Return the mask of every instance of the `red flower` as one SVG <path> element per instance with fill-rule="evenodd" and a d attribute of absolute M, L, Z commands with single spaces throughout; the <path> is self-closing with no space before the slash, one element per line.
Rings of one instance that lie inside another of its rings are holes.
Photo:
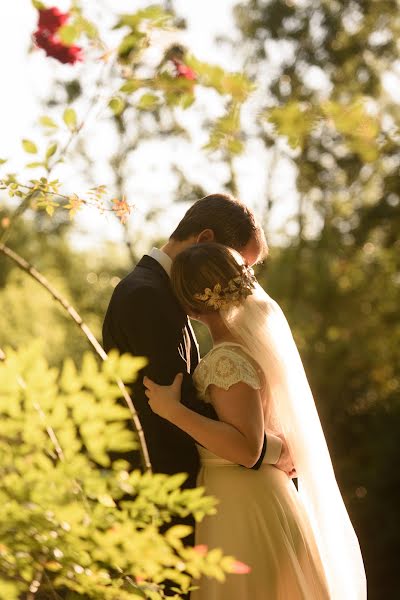
<path fill-rule="evenodd" d="M 69 13 L 63 13 L 56 7 L 50 7 L 52 8 L 43 9 L 39 10 L 39 17 L 38 26 L 39 30 L 46 30 L 50 33 L 55 33 L 69 18 Z"/>
<path fill-rule="evenodd" d="M 182 77 L 188 80 L 196 80 L 197 76 L 195 72 L 189 67 L 183 63 L 182 63 L 176 59 L 172 59 L 176 69 L 176 73 L 177 77 Z"/>
<path fill-rule="evenodd" d="M 51 49 L 51 48 L 56 42 L 56 41 L 55 37 L 47 32 L 40 29 L 38 29 L 34 34 L 34 38 L 36 45 L 40 48 L 44 49 L 46 52 Z"/>
<path fill-rule="evenodd" d="M 74 64 L 79 61 L 83 60 L 82 52 L 82 48 L 76 45 L 68 46 L 63 45 L 61 42 L 55 42 L 46 52 L 48 56 L 52 57 L 56 59 L 60 62 L 64 64 Z"/>
<path fill-rule="evenodd" d="M 62 25 L 69 19 L 69 13 L 61 13 L 57 7 L 51 7 L 51 8 L 39 10 L 39 15 L 38 28 L 34 35 L 34 39 L 37 46 L 45 51 L 47 56 L 53 57 L 63 64 L 74 64 L 78 61 L 83 60 L 82 51 L 81 47 L 74 45 L 69 46 L 64 44 L 57 36 L 57 32 Z"/>
<path fill-rule="evenodd" d="M 38 29 L 34 34 L 34 39 L 37 46 L 45 51 L 47 55 L 56 59 L 63 64 L 74 64 L 78 61 L 83 60 L 82 52 L 82 48 L 76 45 L 68 46 L 64 45 L 56 36 L 48 33 L 44 30 Z"/>

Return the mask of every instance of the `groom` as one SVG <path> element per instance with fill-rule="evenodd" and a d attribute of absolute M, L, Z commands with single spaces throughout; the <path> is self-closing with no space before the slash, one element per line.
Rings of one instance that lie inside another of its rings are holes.
<path fill-rule="evenodd" d="M 183 372 L 182 401 L 188 407 L 209 418 L 216 419 L 217 415 L 212 407 L 198 398 L 191 376 L 199 361 L 198 345 L 188 317 L 176 299 L 171 288 L 169 278 L 172 262 L 176 255 L 190 245 L 204 242 L 215 241 L 231 247 L 239 251 L 248 265 L 252 265 L 266 257 L 268 249 L 263 231 L 256 223 L 253 213 L 242 203 L 229 196 L 214 193 L 199 200 L 188 210 L 168 241 L 161 249 L 153 248 L 149 255 L 144 255 L 132 272 L 123 279 L 114 290 L 103 324 L 103 344 L 107 352 L 114 348 L 123 353 L 147 357 L 149 362 L 143 374 L 160 384 L 170 384 L 178 372 Z M 132 386 L 133 400 L 143 428 L 154 473 L 172 474 L 184 472 L 189 476 L 183 487 L 195 487 L 199 464 L 199 459 L 194 440 L 174 425 L 153 413 L 149 406 L 140 375 Z M 280 438 L 267 434 L 261 456 L 253 468 L 258 468 L 263 460 L 286 471 L 291 471 L 287 449 Z M 128 455 L 127 460 L 134 461 L 134 455 Z"/>

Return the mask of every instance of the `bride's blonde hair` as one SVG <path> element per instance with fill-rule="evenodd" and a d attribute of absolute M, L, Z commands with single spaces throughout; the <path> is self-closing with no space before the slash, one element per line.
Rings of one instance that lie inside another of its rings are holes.
<path fill-rule="evenodd" d="M 234 250 L 223 245 L 213 242 L 193 245 L 178 254 L 173 263 L 171 274 L 171 281 L 172 287 L 179 301 L 189 314 L 201 314 L 214 312 L 218 310 L 241 304 L 252 293 L 254 278 L 253 272 L 245 264 L 240 254 Z"/>

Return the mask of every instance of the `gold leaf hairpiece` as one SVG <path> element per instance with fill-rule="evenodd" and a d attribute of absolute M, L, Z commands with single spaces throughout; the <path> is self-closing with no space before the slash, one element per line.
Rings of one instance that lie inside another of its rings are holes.
<path fill-rule="evenodd" d="M 195 299 L 205 303 L 206 306 L 215 310 L 227 309 L 233 306 L 240 306 L 248 296 L 251 295 L 255 287 L 256 280 L 253 269 L 242 264 L 242 273 L 229 281 L 227 287 L 223 288 L 219 282 L 212 288 L 206 288 L 203 293 L 194 294 Z"/>

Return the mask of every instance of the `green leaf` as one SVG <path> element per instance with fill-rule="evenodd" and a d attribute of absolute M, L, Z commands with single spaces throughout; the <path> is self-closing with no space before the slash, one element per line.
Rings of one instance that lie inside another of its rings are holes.
<path fill-rule="evenodd" d="M 179 102 L 179 106 L 180 104 L 181 108 L 186 109 L 190 107 L 194 102 L 195 98 L 194 94 L 190 93 L 185 93 L 180 97 Z"/>
<path fill-rule="evenodd" d="M 48 146 L 46 153 L 46 159 L 48 159 L 55 154 L 55 153 L 57 149 L 58 145 L 57 143 L 53 143 Z"/>
<path fill-rule="evenodd" d="M 32 0 L 32 3 L 33 7 L 37 9 L 37 10 L 41 10 L 46 8 L 45 4 L 39 0 Z"/>
<path fill-rule="evenodd" d="M 75 24 L 78 28 L 79 26 L 80 31 L 86 34 L 89 39 L 94 39 L 99 36 L 98 35 L 98 31 L 96 27 L 92 22 L 85 18 L 80 15 L 76 17 Z"/>
<path fill-rule="evenodd" d="M 138 51 L 145 45 L 145 41 L 147 41 L 147 35 L 141 32 L 137 31 L 129 34 L 123 38 L 118 49 L 118 54 L 120 58 L 128 58 L 130 54 L 133 50 Z"/>
<path fill-rule="evenodd" d="M 58 127 L 54 120 L 51 118 L 45 115 L 39 118 L 39 123 L 44 127 L 52 128 L 56 128 Z"/>
<path fill-rule="evenodd" d="M 300 102 L 291 100 L 283 106 L 275 107 L 266 111 L 265 115 L 268 121 L 276 127 L 278 134 L 287 137 L 288 144 L 293 148 L 304 147 L 306 141 L 317 121 L 317 113 L 308 103 Z"/>
<path fill-rule="evenodd" d="M 7 162 L 9 160 L 7 159 L 0 159 L 0 165 L 1 165 Z"/>
<path fill-rule="evenodd" d="M 44 164 L 45 163 L 37 161 L 39 162 L 33 162 L 26 164 L 26 167 L 29 168 L 35 168 L 44 166 Z"/>
<path fill-rule="evenodd" d="M 27 139 L 23 139 L 22 141 L 22 145 L 26 153 L 36 154 L 38 151 L 37 147 L 35 143 Z"/>
<path fill-rule="evenodd" d="M 76 41 L 80 34 L 80 31 L 73 25 L 67 24 L 69 25 L 64 25 L 57 31 L 57 35 L 65 45 L 70 46 Z"/>
<path fill-rule="evenodd" d="M 173 17 L 171 13 L 166 12 L 160 5 L 151 5 L 146 8 L 138 10 L 136 13 L 130 14 L 124 14 L 120 16 L 120 20 L 117 25 L 117 27 L 127 26 L 135 30 L 141 25 L 143 21 L 148 22 L 145 24 L 160 28 L 169 26 L 172 22 Z"/>
<path fill-rule="evenodd" d="M 76 127 L 77 123 L 77 115 L 75 110 L 71 108 L 66 108 L 63 115 L 63 121 L 72 132 Z"/>
<path fill-rule="evenodd" d="M 137 107 L 142 110 L 154 110 L 159 104 L 159 100 L 158 96 L 155 95 L 150 93 L 146 93 L 141 96 L 141 97 L 138 102 Z"/>
<path fill-rule="evenodd" d="M 120 115 L 123 111 L 125 107 L 125 102 L 119 97 L 113 97 L 109 102 L 109 107 L 113 112 L 115 116 L 116 116 Z"/>
<path fill-rule="evenodd" d="M 121 92 L 130 93 L 131 93 L 137 90 L 141 87 L 143 86 L 144 82 L 140 80 L 134 79 L 130 79 L 123 84 L 120 89 Z"/>

